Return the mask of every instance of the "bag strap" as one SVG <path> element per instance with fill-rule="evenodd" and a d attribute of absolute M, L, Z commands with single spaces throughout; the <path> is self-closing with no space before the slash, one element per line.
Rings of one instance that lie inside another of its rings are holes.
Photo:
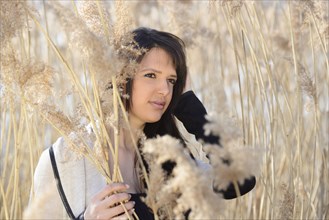
<path fill-rule="evenodd" d="M 52 167 L 54 175 L 56 182 L 57 188 L 64 206 L 69 217 L 74 220 L 75 219 L 76 219 L 68 202 L 63 189 L 59 174 L 57 167 L 57 166 L 53 149 L 52 145 L 49 149 L 49 153 Z"/>

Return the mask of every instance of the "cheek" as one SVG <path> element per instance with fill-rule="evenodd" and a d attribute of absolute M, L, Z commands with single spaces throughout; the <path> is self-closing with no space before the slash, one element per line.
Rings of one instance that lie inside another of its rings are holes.
<path fill-rule="evenodd" d="M 172 101 L 173 97 L 173 93 L 174 91 L 175 90 L 171 89 L 170 93 L 167 97 L 166 108 L 167 109 L 169 105 Z"/>
<path fill-rule="evenodd" d="M 137 81 L 138 82 L 134 82 L 133 86 L 132 84 L 131 102 L 132 107 L 134 106 L 138 106 L 139 104 L 139 103 L 143 102 L 143 101 L 146 97 L 145 98 L 146 90 L 147 87 L 146 87 L 141 83 Z"/>

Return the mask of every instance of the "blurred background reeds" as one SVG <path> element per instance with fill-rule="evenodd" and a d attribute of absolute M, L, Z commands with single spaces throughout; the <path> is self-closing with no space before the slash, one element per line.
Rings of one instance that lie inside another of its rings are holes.
<path fill-rule="evenodd" d="M 222 114 L 235 121 L 242 133 L 243 143 L 263 152 L 263 162 L 259 164 L 260 171 L 255 189 L 239 199 L 227 201 L 218 219 L 329 219 L 329 213 L 329 37 L 329 2 L 320 0 L 288 1 L 243 1 L 239 0 L 205 1 L 188 0 L 180 1 L 45 1 L 2 0 L 0 4 L 1 18 L 1 44 L 0 95 L 1 99 L 0 146 L 0 219 L 21 219 L 29 201 L 30 189 L 33 184 L 33 173 L 42 151 L 53 143 L 59 136 L 68 135 L 70 131 L 79 129 L 85 118 L 111 117 L 100 111 L 106 108 L 106 89 L 113 75 L 117 74 L 121 64 L 114 56 L 121 49 L 118 45 L 125 33 L 137 27 L 143 26 L 171 32 L 182 38 L 186 42 L 188 67 L 193 89 L 211 114 Z M 102 95 L 104 108 L 99 107 Z"/>

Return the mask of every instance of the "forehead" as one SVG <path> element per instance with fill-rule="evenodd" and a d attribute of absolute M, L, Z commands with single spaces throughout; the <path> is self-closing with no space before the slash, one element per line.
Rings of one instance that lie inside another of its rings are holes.
<path fill-rule="evenodd" d="M 163 68 L 170 68 L 174 70 L 175 72 L 175 66 L 173 60 L 173 59 L 168 52 L 161 48 L 156 47 L 151 49 L 144 55 L 144 56 L 140 63 L 141 68 L 150 67 L 156 68 L 154 67 Z"/>

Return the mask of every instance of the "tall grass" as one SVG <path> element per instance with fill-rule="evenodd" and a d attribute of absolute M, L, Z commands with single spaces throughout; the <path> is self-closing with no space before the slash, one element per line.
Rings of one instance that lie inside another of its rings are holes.
<path fill-rule="evenodd" d="M 30 189 L 33 184 L 33 172 L 41 152 L 60 136 L 68 136 L 71 129 L 78 129 L 78 119 L 87 118 L 96 126 L 97 121 L 113 120 L 112 125 L 118 127 L 117 123 L 126 124 L 125 116 L 117 92 L 110 100 L 104 89 L 122 64 L 114 58 L 113 52 L 120 49 L 117 45 L 128 30 L 140 26 L 147 26 L 172 32 L 183 38 L 187 45 L 188 64 L 193 89 L 206 106 L 208 111 L 234 119 L 242 130 L 243 144 L 264 150 L 263 163 L 259 164 L 262 173 L 257 177 L 257 185 L 253 191 L 239 199 L 225 202 L 226 206 L 218 218 L 227 219 L 237 218 L 252 219 L 327 219 L 329 214 L 329 138 L 329 69 L 328 46 L 329 34 L 327 1 L 185 1 L 181 3 L 173 1 L 135 2 L 94 2 L 93 8 L 78 1 L 61 1 L 62 6 L 48 1 L 9 2 L 1 1 L 1 85 L 0 188 L 0 219 L 21 219 L 29 200 Z M 95 138 L 101 143 L 112 144 L 112 137 L 100 131 Z M 118 108 L 112 118 L 101 104 Z M 112 181 L 108 167 L 97 161 L 98 165 Z M 100 102 L 100 97 L 114 102 L 108 103 Z M 120 173 L 115 173 L 115 179 L 120 179 Z M 100 78 L 104 83 L 98 85 Z M 73 16 L 77 19 L 72 23 Z"/>

